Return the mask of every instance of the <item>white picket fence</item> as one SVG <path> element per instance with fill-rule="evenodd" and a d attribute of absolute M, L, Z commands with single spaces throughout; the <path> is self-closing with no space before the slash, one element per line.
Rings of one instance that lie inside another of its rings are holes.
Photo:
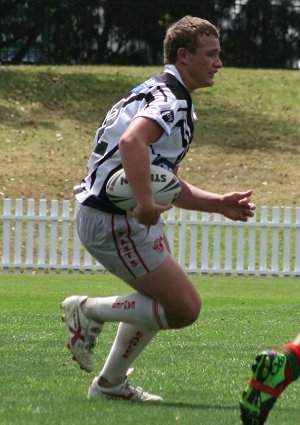
<path fill-rule="evenodd" d="M 300 208 L 261 207 L 254 218 L 245 223 L 231 221 L 217 214 L 199 213 L 173 209 L 165 215 L 166 231 L 173 255 L 184 269 L 190 273 L 238 274 L 251 275 L 279 275 L 300 276 Z M 75 204 L 69 201 L 41 200 L 3 199 L 3 212 L 0 216 L 2 239 L 2 248 L 0 245 L 0 268 L 4 271 L 34 271 L 54 272 L 59 270 L 63 272 L 74 271 L 102 271 L 103 267 L 98 263 L 84 250 L 77 235 L 74 216 L 75 212 Z"/>

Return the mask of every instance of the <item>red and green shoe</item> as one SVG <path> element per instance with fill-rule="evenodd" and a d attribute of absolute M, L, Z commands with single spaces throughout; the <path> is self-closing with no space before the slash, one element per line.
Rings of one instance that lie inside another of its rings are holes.
<path fill-rule="evenodd" d="M 243 425 L 264 425 L 270 411 L 274 405 L 278 397 L 290 382 L 298 378 L 300 374 L 300 368 L 298 359 L 290 349 L 286 345 L 286 349 L 278 352 L 274 351 L 262 351 L 256 358 L 256 362 L 252 367 L 253 374 L 243 395 L 240 404 L 241 417 Z"/>

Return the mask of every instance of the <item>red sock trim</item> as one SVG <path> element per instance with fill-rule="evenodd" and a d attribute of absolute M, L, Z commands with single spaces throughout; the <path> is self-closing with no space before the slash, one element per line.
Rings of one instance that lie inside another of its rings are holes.
<path fill-rule="evenodd" d="M 288 350 L 292 351 L 295 355 L 299 363 L 299 367 L 300 365 L 300 347 L 297 346 L 291 343 L 287 343 L 289 344 L 285 344 L 280 350 L 280 352 L 287 350 Z M 287 364 L 285 370 L 286 385 L 290 384 L 292 380 L 292 374 L 289 366 L 287 362 Z"/>
<path fill-rule="evenodd" d="M 288 349 L 292 351 L 296 356 L 298 360 L 298 361 L 300 365 L 300 347 L 291 343 L 289 343 L 285 345 L 279 350 L 282 351 Z"/>
<path fill-rule="evenodd" d="M 290 368 L 289 369 L 288 365 L 286 365 L 285 372 L 285 374 L 286 386 L 290 384 L 292 380 Z"/>

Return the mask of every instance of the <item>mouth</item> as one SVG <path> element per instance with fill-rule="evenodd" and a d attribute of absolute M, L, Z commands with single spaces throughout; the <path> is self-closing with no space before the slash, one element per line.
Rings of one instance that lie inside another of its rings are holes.
<path fill-rule="evenodd" d="M 213 79 L 217 73 L 219 71 L 217 70 L 209 72 L 209 77 Z"/>

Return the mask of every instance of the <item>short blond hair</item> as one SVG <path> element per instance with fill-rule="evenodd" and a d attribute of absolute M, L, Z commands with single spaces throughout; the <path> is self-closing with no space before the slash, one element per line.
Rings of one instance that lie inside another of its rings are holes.
<path fill-rule="evenodd" d="M 198 36 L 204 34 L 213 36 L 219 39 L 219 33 L 216 27 L 208 21 L 204 19 L 187 15 L 171 25 L 167 30 L 163 45 L 164 63 L 175 63 L 177 58 L 177 50 L 182 47 L 193 53 L 194 53 L 199 44 Z"/>

